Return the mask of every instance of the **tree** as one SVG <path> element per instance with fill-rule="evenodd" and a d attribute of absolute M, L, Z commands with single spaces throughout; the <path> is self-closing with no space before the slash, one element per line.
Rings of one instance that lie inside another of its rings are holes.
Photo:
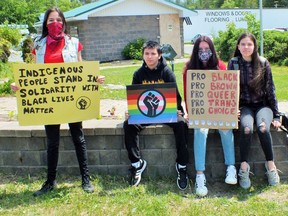
<path fill-rule="evenodd" d="M 10 24 L 27 24 L 30 32 L 34 32 L 35 30 L 33 26 L 39 19 L 40 14 L 44 12 L 49 8 L 55 6 L 59 7 L 63 11 L 67 11 L 82 5 L 78 0 L 70 1 L 72 0 L 36 0 L 38 1 L 32 0 L 0 0 L 0 24 L 6 21 Z"/>
<path fill-rule="evenodd" d="M 7 62 L 10 55 L 10 49 L 12 45 L 16 46 L 19 44 L 21 37 L 20 31 L 18 29 L 12 28 L 8 26 L 8 21 L 6 21 L 3 26 L 0 27 L 0 61 L 5 62 Z"/>
<path fill-rule="evenodd" d="M 228 8 L 258 8 L 259 6 L 259 0 L 248 0 L 250 1 L 244 0 L 169 0 L 172 2 L 185 6 L 186 8 L 201 9 L 209 9 Z M 262 4 L 263 8 L 270 8 L 278 6 L 277 7 L 279 8 L 288 7 L 288 0 L 263 0 Z"/>
<path fill-rule="evenodd" d="M 41 12 L 39 12 L 45 10 L 45 0 L 40 0 L 36 1 L 32 0 L 26 0 L 22 1 L 16 0 L 2 0 L 0 3 L 0 23 L 4 23 L 6 20 L 10 24 L 26 24 L 29 26 L 29 30 L 33 29 L 33 26 L 35 22 L 38 18 Z"/>
<path fill-rule="evenodd" d="M 275 7 L 279 8 L 288 7 L 288 0 L 263 0 L 263 7 L 273 8 Z"/>

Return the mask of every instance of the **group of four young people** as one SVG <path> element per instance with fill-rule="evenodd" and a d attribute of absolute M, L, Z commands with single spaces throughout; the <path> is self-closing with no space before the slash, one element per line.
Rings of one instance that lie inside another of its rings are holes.
<path fill-rule="evenodd" d="M 249 149 L 254 128 L 254 124 L 266 159 L 265 166 L 269 185 L 277 185 L 280 181 L 277 169 L 274 162 L 272 137 L 270 131 L 271 123 L 276 129 L 281 126 L 271 69 L 268 60 L 258 55 L 256 39 L 252 33 L 243 33 L 239 38 L 235 50 L 234 57 L 228 62 L 228 70 L 240 70 L 240 91 L 239 112 L 238 114 L 240 122 L 240 168 L 238 173 L 239 179 L 239 183 L 242 188 L 247 189 L 252 185 L 249 177 L 250 169 L 248 162 Z M 170 70 L 161 54 L 161 47 L 157 42 L 149 41 L 144 44 L 143 51 L 143 66 L 134 73 L 132 84 L 139 84 L 161 82 L 176 82 L 174 73 Z M 195 42 L 190 59 L 186 64 L 183 73 L 183 81 L 185 90 L 187 85 L 186 78 L 187 70 L 227 70 L 226 66 L 217 56 L 215 48 L 210 38 L 206 36 L 201 36 Z M 177 183 L 179 189 L 184 190 L 189 186 L 187 171 L 188 156 L 187 149 L 187 125 L 188 117 L 183 115 L 183 108 L 181 105 L 181 98 L 177 89 L 178 120 L 177 123 L 169 123 L 168 125 L 173 128 L 177 148 L 176 169 L 178 174 Z M 146 169 L 147 162 L 140 157 L 138 136 L 140 131 L 144 128 L 143 125 L 129 125 L 127 120 L 124 122 L 125 142 L 131 164 L 131 185 L 138 185 L 141 179 L 141 174 Z M 208 192 L 205 175 L 206 145 L 209 128 L 194 128 L 194 154 L 196 174 L 195 187 L 195 191 L 198 196 L 205 196 Z M 234 141 L 234 135 L 232 129 L 228 130 L 218 130 L 220 135 L 224 154 L 225 164 L 227 166 L 225 182 L 228 184 L 237 184 L 238 180 L 235 164 Z M 184 91 L 184 98 L 186 102 L 186 92 Z"/>
<path fill-rule="evenodd" d="M 263 64 L 258 54 L 255 37 L 251 34 L 245 33 L 239 38 L 234 55 L 237 59 L 240 71 L 240 152 L 241 164 L 238 175 L 241 187 L 249 188 L 251 184 L 249 176 L 250 169 L 247 158 L 252 137 L 254 120 L 256 124 L 256 130 L 259 136 L 261 145 L 266 157 L 266 166 L 269 185 L 275 185 L 279 183 L 279 176 L 274 162 L 271 135 L 269 130 L 271 122 L 277 129 L 280 125 L 278 110 L 271 70 L 268 62 L 265 58 Z M 45 12 L 42 28 L 42 35 L 35 39 L 33 53 L 35 57 L 35 63 L 77 62 L 82 60 L 81 54 L 82 46 L 78 39 L 66 35 L 67 25 L 63 13 L 57 8 L 51 8 Z M 133 75 L 132 84 L 163 83 L 176 83 L 176 78 L 163 57 L 159 43 L 152 41 L 147 41 L 143 47 L 143 64 Z M 181 104 L 182 99 L 177 88 L 177 103 L 178 117 L 177 122 L 168 124 L 174 131 L 177 154 L 176 160 L 177 184 L 181 190 L 185 190 L 189 184 L 187 172 L 188 156 L 187 146 L 188 142 L 188 136 L 187 117 Z M 196 40 L 189 62 L 185 66 L 183 75 L 185 87 L 187 70 L 193 69 L 210 70 L 225 70 L 226 66 L 217 56 L 213 43 L 209 37 L 203 36 Z M 128 119 L 123 124 L 124 130 L 125 144 L 131 164 L 131 185 L 136 186 L 140 183 L 142 174 L 148 164 L 141 157 L 139 145 L 139 133 L 147 125 L 138 125 L 128 124 Z M 54 189 L 56 185 L 56 176 L 59 152 L 60 132 L 60 124 L 55 125 L 45 125 L 47 140 L 47 179 L 39 190 L 35 192 L 33 196 L 40 196 Z M 195 167 L 197 172 L 195 185 L 196 195 L 205 196 L 208 192 L 204 173 L 205 169 L 206 144 L 208 129 L 194 129 L 194 147 Z M 93 193 L 94 189 L 90 181 L 90 177 L 88 172 L 86 143 L 82 128 L 82 122 L 69 123 L 70 131 L 75 148 L 81 174 L 83 191 Z M 225 182 L 229 184 L 237 184 L 234 150 L 234 139 L 232 130 L 219 130 L 224 151 L 225 163 L 227 167 Z M 105 76 L 100 76 L 97 81 L 101 84 L 105 81 Z M 231 60 L 228 65 L 228 69 L 235 69 Z M 12 90 L 16 91 L 20 88 L 11 83 Z M 185 101 L 186 96 L 184 91 Z"/>

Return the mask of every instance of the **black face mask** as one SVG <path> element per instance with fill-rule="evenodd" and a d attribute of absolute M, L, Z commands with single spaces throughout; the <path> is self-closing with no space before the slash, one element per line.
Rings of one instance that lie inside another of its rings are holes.
<path fill-rule="evenodd" d="M 212 55 L 212 51 L 209 49 L 205 50 L 199 50 L 198 54 L 199 58 L 202 62 L 207 62 L 210 58 Z"/>

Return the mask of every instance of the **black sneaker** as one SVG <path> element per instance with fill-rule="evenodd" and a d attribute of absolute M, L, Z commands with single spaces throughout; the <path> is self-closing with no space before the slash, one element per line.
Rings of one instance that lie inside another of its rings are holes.
<path fill-rule="evenodd" d="M 147 165 L 147 162 L 145 160 L 141 160 L 140 158 L 140 167 L 138 168 L 134 168 L 136 167 L 131 166 L 130 170 L 131 174 L 131 180 L 130 182 L 131 186 L 138 186 L 139 182 L 140 184 L 141 179 L 141 175 L 142 173 L 145 169 Z"/>
<path fill-rule="evenodd" d="M 84 191 L 88 193 L 92 193 L 94 192 L 94 188 L 91 183 L 89 177 L 84 177 L 86 178 L 82 178 L 82 187 Z"/>
<path fill-rule="evenodd" d="M 186 166 L 185 168 L 178 168 L 178 163 L 176 163 L 176 170 L 178 174 L 177 181 L 177 185 L 180 190 L 184 190 L 187 189 L 188 185 L 188 179 Z"/>
<path fill-rule="evenodd" d="M 35 197 L 40 196 L 47 193 L 51 191 L 55 188 L 56 188 L 56 182 L 54 181 L 53 183 L 49 183 L 47 180 L 42 186 L 41 189 L 33 193 L 34 198 Z"/>

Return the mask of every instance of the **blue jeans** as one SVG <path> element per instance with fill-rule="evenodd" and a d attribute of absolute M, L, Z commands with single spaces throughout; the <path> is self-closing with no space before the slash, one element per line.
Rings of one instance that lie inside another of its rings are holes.
<path fill-rule="evenodd" d="M 266 161 L 273 161 L 273 154 L 272 139 L 270 131 L 270 126 L 273 118 L 273 114 L 272 110 L 268 107 L 262 106 L 258 106 L 251 107 L 245 106 L 241 107 L 240 124 L 240 161 L 242 162 L 247 161 L 251 143 L 252 136 L 254 128 L 254 120 L 256 124 L 256 131 L 258 135 L 260 142 L 262 148 L 265 155 Z"/>
<path fill-rule="evenodd" d="M 195 128 L 194 131 L 194 151 L 195 165 L 196 171 L 205 171 L 206 148 L 207 138 L 209 129 L 205 128 Z M 219 133 L 221 138 L 225 161 L 225 165 L 235 165 L 234 139 L 233 130 L 218 130 Z"/>

